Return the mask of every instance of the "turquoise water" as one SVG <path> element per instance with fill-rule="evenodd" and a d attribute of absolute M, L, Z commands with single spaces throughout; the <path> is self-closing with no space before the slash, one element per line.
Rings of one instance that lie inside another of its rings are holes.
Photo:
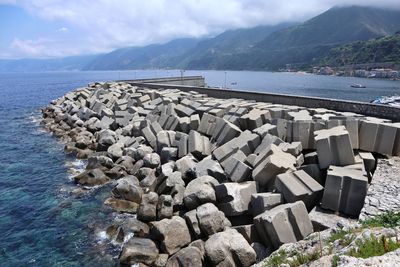
<path fill-rule="evenodd" d="M 41 129 L 39 124 L 40 108 L 46 106 L 50 101 L 79 86 L 83 86 L 92 81 L 180 75 L 179 71 L 124 71 L 122 72 L 66 72 L 44 73 L 0 73 L 0 171 L 0 266 L 113 266 L 117 263 L 118 247 L 108 244 L 99 233 L 111 222 L 114 215 L 102 205 L 103 201 L 109 194 L 109 187 L 100 188 L 83 195 L 76 195 L 70 192 L 75 188 L 71 180 L 71 169 L 80 170 L 84 163 L 65 156 L 63 152 L 63 144 L 58 143 L 56 139 Z M 254 72 L 226 72 L 227 87 L 253 90 L 329 97 L 367 101 L 381 95 L 398 93 L 400 89 L 400 82 L 361 79 L 347 78 L 327 77 L 306 75 Z M 225 86 L 225 72 L 207 71 L 186 71 L 185 75 L 199 74 L 206 76 L 209 85 L 218 86 Z M 354 89 L 347 86 L 351 82 L 367 84 L 367 89 Z M 238 85 L 230 85 L 234 81 Z"/>

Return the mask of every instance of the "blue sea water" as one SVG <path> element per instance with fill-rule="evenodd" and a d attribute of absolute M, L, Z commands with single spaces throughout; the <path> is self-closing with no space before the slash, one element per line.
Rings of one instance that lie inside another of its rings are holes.
<path fill-rule="evenodd" d="M 179 71 L 150 71 L 76 72 L 20 73 L 0 73 L 0 206 L 0 266 L 113 266 L 117 263 L 118 248 L 106 242 L 99 233 L 112 221 L 113 213 L 102 205 L 110 190 L 106 187 L 96 189 L 84 195 L 77 195 L 70 193 L 75 187 L 71 180 L 73 170 L 78 171 L 83 168 L 85 163 L 63 155 L 63 145 L 40 127 L 40 109 L 56 98 L 77 87 L 84 86 L 91 81 L 98 81 L 169 76 L 180 76 Z M 382 95 L 391 95 L 400 93 L 400 83 L 392 81 L 329 77 L 307 75 L 253 72 L 190 71 L 186 71 L 184 75 L 205 75 L 208 85 L 245 89 L 256 91 L 264 91 L 338 98 L 364 101 L 368 101 Z M 356 89 L 348 87 L 349 83 L 362 83 L 367 85 L 367 89 Z"/>

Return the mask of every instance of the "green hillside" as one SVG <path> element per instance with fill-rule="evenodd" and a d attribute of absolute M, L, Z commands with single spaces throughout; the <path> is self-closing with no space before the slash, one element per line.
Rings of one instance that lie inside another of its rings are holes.
<path fill-rule="evenodd" d="M 337 47 L 330 50 L 328 55 L 321 60 L 317 65 L 327 65 L 335 67 L 339 67 L 349 65 L 371 63 L 393 63 L 400 66 L 400 33 L 397 34 L 380 38 L 377 38 L 366 41 L 359 41 Z"/>

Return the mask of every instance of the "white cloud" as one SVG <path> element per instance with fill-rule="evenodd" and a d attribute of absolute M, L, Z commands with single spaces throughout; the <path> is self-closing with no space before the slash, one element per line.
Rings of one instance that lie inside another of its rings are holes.
<path fill-rule="evenodd" d="M 69 29 L 65 27 L 62 27 L 58 29 L 57 28 L 57 32 L 68 32 Z"/>
<path fill-rule="evenodd" d="M 323 12 L 333 6 L 347 4 L 368 5 L 400 8 L 400 0 L 288 0 L 284 1 L 276 0 L 148 0 L 99 0 L 95 1 L 89 0 L 6 0 L 6 2 L 14 2 L 39 18 L 52 22 L 58 22 L 68 26 L 60 28 L 59 32 L 71 31 L 80 32 L 75 37 L 75 42 L 70 41 L 65 45 L 73 45 L 74 49 L 67 49 L 59 44 L 54 47 L 46 47 L 55 44 L 51 42 L 47 42 L 27 40 L 14 42 L 14 47 L 40 56 L 40 51 L 52 50 L 51 54 L 63 54 L 67 51 L 91 52 L 108 51 L 116 48 L 133 45 L 138 46 L 158 42 L 162 42 L 181 37 L 199 37 L 216 34 L 230 28 L 249 27 L 264 24 L 275 24 L 286 21 L 301 21 Z"/>

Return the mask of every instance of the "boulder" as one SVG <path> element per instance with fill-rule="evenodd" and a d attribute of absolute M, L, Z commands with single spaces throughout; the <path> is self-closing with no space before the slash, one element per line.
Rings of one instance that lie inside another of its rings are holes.
<path fill-rule="evenodd" d="M 104 202 L 104 204 L 110 207 L 114 210 L 118 212 L 129 213 L 137 213 L 139 205 L 137 203 L 130 201 L 122 199 L 113 198 L 111 197 L 112 198 L 107 198 Z"/>
<path fill-rule="evenodd" d="M 257 193 L 257 186 L 256 182 L 252 181 L 251 182 L 237 183 L 226 183 L 220 184 L 215 186 L 215 193 L 217 197 L 218 205 L 217 203 L 218 208 L 224 212 L 226 216 L 236 216 L 240 215 L 247 214 L 249 209 L 249 205 L 251 200 L 251 195 Z"/>
<path fill-rule="evenodd" d="M 187 208 L 191 210 L 197 207 L 202 204 L 210 202 L 215 204 L 216 198 L 214 187 L 220 183 L 214 178 L 210 176 L 202 176 L 195 179 L 190 182 L 187 186 L 184 193 L 184 203 Z"/>
<path fill-rule="evenodd" d="M 157 258 L 159 253 L 156 244 L 152 240 L 145 238 L 136 237 L 132 237 L 123 247 L 122 251 L 120 255 L 119 260 L 121 264 L 133 265 L 139 263 L 143 263 L 148 265 L 152 265 Z"/>
<path fill-rule="evenodd" d="M 169 195 L 160 195 L 158 199 L 157 210 L 157 220 L 161 220 L 165 218 L 171 218 L 173 213 L 173 200 L 171 196 Z"/>
<path fill-rule="evenodd" d="M 211 157 L 206 157 L 198 163 L 196 165 L 194 169 L 196 177 L 209 176 L 211 176 L 215 178 L 219 181 L 221 181 L 225 180 L 226 176 L 224 171 L 221 166 L 218 162 L 211 159 Z"/>
<path fill-rule="evenodd" d="M 142 195 L 142 199 L 138 210 L 137 217 L 139 220 L 147 222 L 148 221 L 152 221 L 156 219 L 157 213 L 158 196 L 155 192 L 150 192 L 150 193 Z"/>
<path fill-rule="evenodd" d="M 191 238 L 189 230 L 184 219 L 178 216 L 175 216 L 170 219 L 165 219 L 151 223 L 151 233 L 154 238 L 160 242 L 160 250 L 171 255 L 175 253 L 187 245 L 191 242 Z"/>
<path fill-rule="evenodd" d="M 201 252 L 198 248 L 193 246 L 189 246 L 189 247 L 184 248 L 179 251 L 167 260 L 166 267 L 172 267 L 189 266 L 193 266 L 193 267 L 197 266 L 201 267 L 202 266 L 203 256 Z"/>
<path fill-rule="evenodd" d="M 226 219 L 224 213 L 218 210 L 218 209 L 214 204 L 210 203 L 207 203 L 197 207 L 196 212 L 196 216 L 198 221 L 199 227 L 204 236 L 207 236 L 212 235 L 225 229 L 225 225 L 224 223 Z"/>
<path fill-rule="evenodd" d="M 138 203 L 140 203 L 143 192 L 142 188 L 140 187 L 138 179 L 134 176 L 128 176 L 118 180 L 116 185 L 112 190 L 113 195 L 115 198 L 119 198 Z"/>
<path fill-rule="evenodd" d="M 110 181 L 110 180 L 104 173 L 101 169 L 97 168 L 96 169 L 86 170 L 80 174 L 74 177 L 74 182 L 84 186 L 92 186 L 101 185 L 106 183 Z"/>
<path fill-rule="evenodd" d="M 107 148 L 115 143 L 117 138 L 115 132 L 114 132 L 110 130 L 103 130 L 99 132 L 97 141 L 98 141 L 99 148 L 103 148 L 99 151 L 103 151 L 107 150 Z"/>
<path fill-rule="evenodd" d="M 205 244 L 206 255 L 208 259 L 212 266 L 240 266 L 247 267 L 252 265 L 256 260 L 256 254 L 252 247 L 248 243 L 244 237 L 234 229 L 229 229 L 215 234 L 209 237 Z"/>
<path fill-rule="evenodd" d="M 146 154 L 143 158 L 143 162 L 145 167 L 154 168 L 158 168 L 156 167 L 160 166 L 161 161 L 160 156 L 156 153 L 149 153 L 151 154 Z"/>

